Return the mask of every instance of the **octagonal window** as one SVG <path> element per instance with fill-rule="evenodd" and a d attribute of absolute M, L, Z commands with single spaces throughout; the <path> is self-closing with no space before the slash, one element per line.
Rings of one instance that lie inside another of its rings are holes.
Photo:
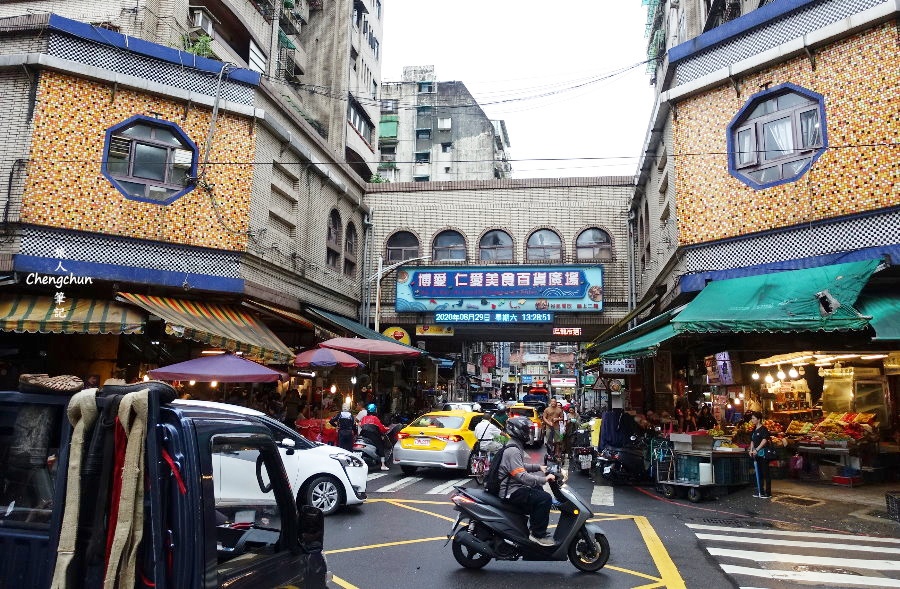
<path fill-rule="evenodd" d="M 102 173 L 126 198 L 163 205 L 169 204 L 194 188 L 189 180 L 196 176 L 198 148 L 175 123 L 142 116 L 135 116 L 107 130 L 102 169 Z"/>
<path fill-rule="evenodd" d="M 791 84 L 783 84 L 753 95 L 733 119 L 728 128 L 728 144 L 729 170 L 732 175 L 753 188 L 761 189 L 796 180 L 801 177 L 824 151 L 827 145 L 824 108 L 824 98 L 819 94 Z"/>

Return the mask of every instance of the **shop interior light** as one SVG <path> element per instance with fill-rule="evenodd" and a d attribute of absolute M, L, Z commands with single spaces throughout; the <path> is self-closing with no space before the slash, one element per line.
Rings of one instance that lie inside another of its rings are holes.
<path fill-rule="evenodd" d="M 738 396 L 740 400 L 745 398 L 745 396 L 743 392 L 740 392 Z"/>
<path fill-rule="evenodd" d="M 793 366 L 789 369 L 788 374 L 789 378 L 796 378 L 800 375 L 799 374 L 798 370 Z"/>
<path fill-rule="evenodd" d="M 764 381 L 769 384 L 773 383 L 774 381 L 774 379 L 771 373 L 767 373 L 765 377 L 764 376 Z"/>
<path fill-rule="evenodd" d="M 741 400 L 742 399 L 738 398 L 734 400 L 734 404 L 736 405 L 740 405 L 741 404 Z"/>
<path fill-rule="evenodd" d="M 201 354 L 206 355 L 220 355 L 226 353 L 226 351 L 225 350 L 217 349 L 206 349 L 208 350 L 203 350 L 202 349 Z"/>
<path fill-rule="evenodd" d="M 760 379 L 760 375 L 755 369 L 751 375 L 751 377 L 754 381 L 758 381 Z"/>
<path fill-rule="evenodd" d="M 337 389 L 336 385 L 332 384 L 330 388 L 330 391 L 332 395 L 336 393 Z"/>
<path fill-rule="evenodd" d="M 216 381 L 211 381 L 210 383 L 210 387 L 212 388 L 216 388 L 218 384 L 218 382 Z"/>
<path fill-rule="evenodd" d="M 150 379 L 149 375 L 148 374 L 144 374 L 143 378 L 141 379 L 145 382 L 149 381 Z"/>
<path fill-rule="evenodd" d="M 356 376 L 352 376 L 350 379 L 351 384 L 355 385 L 357 382 L 357 378 Z"/>
<path fill-rule="evenodd" d="M 786 379 L 786 375 L 784 371 L 782 370 L 780 366 L 779 365 L 777 375 L 778 380 L 782 381 Z"/>
<path fill-rule="evenodd" d="M 887 358 L 889 356 L 886 354 L 875 354 L 871 355 L 866 355 L 860 356 L 861 361 L 862 360 L 871 360 Z"/>
<path fill-rule="evenodd" d="M 190 380 L 189 383 L 190 386 L 194 386 L 196 383 L 196 381 L 194 380 Z"/>

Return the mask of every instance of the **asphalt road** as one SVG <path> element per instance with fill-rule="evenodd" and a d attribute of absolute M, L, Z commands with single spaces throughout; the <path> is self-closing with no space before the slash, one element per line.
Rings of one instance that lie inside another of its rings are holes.
<path fill-rule="evenodd" d="M 612 547 L 609 563 L 597 574 L 580 573 L 569 562 L 492 562 L 478 572 L 464 569 L 455 561 L 445 539 L 457 515 L 448 498 L 454 484 L 474 486 L 474 481 L 457 471 L 420 470 L 413 476 L 405 476 L 395 467 L 388 472 L 372 471 L 368 485 L 369 500 L 362 507 L 346 510 L 326 519 L 326 555 L 334 578 L 330 586 L 361 589 L 388 588 L 403 589 L 565 587 L 639 588 L 751 588 L 788 589 L 804 587 L 900 587 L 900 541 L 895 524 L 874 518 L 862 519 L 848 515 L 859 507 L 846 504 L 838 489 L 826 499 L 783 495 L 772 500 L 753 499 L 751 488 L 732 488 L 730 493 L 698 503 L 663 497 L 651 487 L 611 487 L 578 474 L 570 476 L 569 485 L 592 504 L 595 520 L 605 531 Z M 540 461 L 541 452 L 532 452 L 533 460 Z M 551 526 L 559 514 L 551 513 Z"/>

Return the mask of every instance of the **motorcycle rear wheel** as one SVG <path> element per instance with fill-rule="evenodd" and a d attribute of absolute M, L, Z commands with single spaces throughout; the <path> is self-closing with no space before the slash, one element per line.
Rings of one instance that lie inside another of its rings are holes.
<path fill-rule="evenodd" d="M 573 540 L 568 549 L 568 557 L 571 563 L 578 569 L 585 572 L 595 572 L 603 568 L 607 562 L 610 555 L 610 548 L 608 540 L 605 535 L 593 538 L 594 542 L 591 542 L 586 538 L 587 532 L 583 530 L 579 534 L 577 538 Z"/>
<path fill-rule="evenodd" d="M 481 554 L 459 542 L 455 538 L 452 543 L 452 553 L 457 562 L 463 567 L 471 569 L 480 569 L 487 565 L 490 561 L 492 557 Z"/>

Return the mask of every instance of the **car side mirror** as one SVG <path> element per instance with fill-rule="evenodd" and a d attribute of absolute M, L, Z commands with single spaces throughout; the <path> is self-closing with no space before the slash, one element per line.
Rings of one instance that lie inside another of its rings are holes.
<path fill-rule="evenodd" d="M 295 440 L 288 438 L 284 438 L 279 442 L 279 446 L 285 449 L 287 455 L 293 455 L 295 450 L 296 444 Z"/>

